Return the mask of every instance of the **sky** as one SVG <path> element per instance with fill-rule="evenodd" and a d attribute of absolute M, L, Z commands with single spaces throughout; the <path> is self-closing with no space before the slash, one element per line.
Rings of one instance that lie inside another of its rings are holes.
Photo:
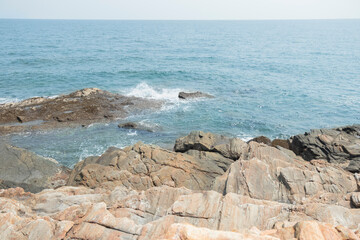
<path fill-rule="evenodd" d="M 41 19 L 126 19 L 169 20 L 223 20 L 258 19 L 337 19 L 360 18 L 360 0 L 0 0 L 0 18 Z"/>

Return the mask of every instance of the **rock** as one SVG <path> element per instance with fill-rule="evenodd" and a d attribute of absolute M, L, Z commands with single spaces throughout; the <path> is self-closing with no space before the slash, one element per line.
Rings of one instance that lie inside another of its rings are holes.
<path fill-rule="evenodd" d="M 186 99 L 203 98 L 213 98 L 215 97 L 209 94 L 198 91 L 196 92 L 179 92 L 178 97 L 181 99 Z"/>
<path fill-rule="evenodd" d="M 221 154 L 213 152 L 201 152 L 194 150 L 187 152 L 190 154 L 176 153 L 154 146 L 138 143 L 133 146 L 124 149 L 110 148 L 99 158 L 94 158 L 90 161 L 81 162 L 76 165 L 68 181 L 68 185 L 76 185 L 86 186 L 92 188 L 100 187 L 112 189 L 118 186 L 130 187 L 137 190 L 144 190 L 154 186 L 158 186 L 165 185 L 175 187 L 186 187 L 190 189 L 203 190 L 207 190 L 211 189 L 215 177 L 220 176 L 224 173 L 233 160 L 223 157 Z"/>
<path fill-rule="evenodd" d="M 357 190 L 357 183 L 355 177 L 341 168 L 325 162 L 314 161 L 308 162 L 297 156 L 292 151 L 282 148 L 276 148 L 254 142 L 246 143 L 238 139 L 232 139 L 210 133 L 192 132 L 187 137 L 177 139 L 174 149 L 178 152 L 172 152 L 161 148 L 140 143 L 124 149 L 110 148 L 100 157 L 78 163 L 75 167 L 69 179 L 68 185 L 85 186 L 92 188 L 99 187 L 113 189 L 118 186 L 123 186 L 138 190 L 143 190 L 156 186 L 184 187 L 195 190 L 214 190 L 222 194 L 237 193 L 259 199 L 293 203 L 307 201 L 325 203 L 333 203 L 340 202 L 344 206 L 350 206 L 350 199 L 342 200 L 344 195 Z"/>
<path fill-rule="evenodd" d="M 126 128 L 131 129 L 135 129 L 139 126 L 135 123 L 133 122 L 129 122 L 125 123 L 122 123 L 117 126 L 120 128 Z"/>
<path fill-rule="evenodd" d="M 278 146 L 286 149 L 290 149 L 289 141 L 288 140 L 280 139 L 274 139 L 271 143 L 270 145 L 274 147 L 278 147 Z"/>
<path fill-rule="evenodd" d="M 267 145 L 271 145 L 271 140 L 265 136 L 259 136 L 257 137 L 256 137 L 248 141 L 248 143 L 252 141 L 259 143 L 262 143 Z"/>
<path fill-rule="evenodd" d="M 25 191 L 38 192 L 46 188 L 53 188 L 65 185 L 70 171 L 65 167 L 61 166 L 53 159 L 42 157 L 28 151 L 27 150 L 12 146 L 0 141 L 0 188 L 23 187 Z"/>
<path fill-rule="evenodd" d="M 359 240 L 360 209 L 356 208 L 358 202 L 358 174 L 352 174 L 337 165 L 321 159 L 306 161 L 291 151 L 280 146 L 274 147 L 252 141 L 247 143 L 235 138 L 229 138 L 211 133 L 193 132 L 187 136 L 177 140 L 174 148 L 178 152 L 173 152 L 154 146 L 139 143 L 123 149 L 112 147 L 100 156 L 88 157 L 76 165 L 69 178 L 68 185 L 54 189 L 46 189 L 37 193 L 29 193 L 20 188 L 0 190 L 0 239 L 113 239 L 140 240 L 175 239 L 305 239 L 350 239 Z"/>
<path fill-rule="evenodd" d="M 304 159 L 309 161 L 313 159 L 327 159 L 329 162 L 342 164 L 345 169 L 352 172 L 359 172 L 360 168 L 360 125 L 352 125 L 354 126 L 349 126 L 330 129 L 316 129 L 304 134 L 297 135 L 292 137 L 290 147 L 295 153 L 303 157 Z"/>
<path fill-rule="evenodd" d="M 165 236 L 159 238 L 165 240 L 191 240 L 195 239 L 200 240 L 215 240 L 219 239 L 224 240 L 237 240 L 241 239 L 254 240 L 274 240 L 279 239 L 269 236 L 260 236 L 260 234 L 244 234 L 236 232 L 226 231 L 221 231 L 211 230 L 207 228 L 201 228 L 193 226 L 189 224 L 172 224 L 169 229 Z"/>
<path fill-rule="evenodd" d="M 351 203 L 352 203 L 354 207 L 359 208 L 360 208 L 360 192 L 353 192 L 351 195 Z"/>
<path fill-rule="evenodd" d="M 244 151 L 246 151 L 247 145 L 245 142 L 240 139 L 236 138 L 230 138 L 220 135 L 209 133 L 205 133 L 201 131 L 192 131 L 190 134 L 184 137 L 177 139 L 175 143 L 174 150 L 176 152 L 186 152 L 190 150 L 206 151 L 211 152 L 216 152 L 227 158 L 235 160 L 239 159 L 239 158 Z"/>
<path fill-rule="evenodd" d="M 140 123 L 128 122 L 124 123 L 117 124 L 119 128 L 132 129 L 146 131 L 150 132 L 154 132 L 161 129 L 160 127 L 156 125 L 152 126 Z"/>
<path fill-rule="evenodd" d="M 4 134 L 32 130 L 47 129 L 51 128 L 88 125 L 95 122 L 108 122 L 120 118 L 124 118 L 131 113 L 151 109 L 159 109 L 162 105 L 161 101 L 145 99 L 134 97 L 123 96 L 94 88 L 87 88 L 66 95 L 62 95 L 52 98 L 32 98 L 20 102 L 3 104 L 0 105 L 0 134 Z"/>
<path fill-rule="evenodd" d="M 357 227 L 359 220 L 359 210 L 339 207 L 334 205 L 312 204 L 303 206 L 255 199 L 233 193 L 225 195 L 212 191 L 194 191 L 184 188 L 174 188 L 166 186 L 149 188 L 144 191 L 137 191 L 123 187 L 118 187 L 111 191 L 99 188 L 95 190 L 84 187 L 63 187 L 19 198 L 15 200 L 4 197 L 0 197 L 0 239 L 27 239 L 27 236 L 33 236 L 33 239 L 53 238 L 76 239 L 137 239 L 141 240 L 150 239 L 172 239 L 178 236 L 200 239 L 231 239 L 238 237 L 242 239 L 317 239 L 312 237 L 317 237 L 321 239 L 357 239 L 349 227 Z M 348 236 L 353 238 L 337 238 L 340 236 Z M 323 222 L 313 221 L 317 219 Z"/>
<path fill-rule="evenodd" d="M 344 195 L 357 190 L 357 184 L 354 176 L 350 173 L 336 166 L 329 164 L 322 165 L 316 162 L 309 163 L 298 157 L 291 151 L 284 149 L 278 149 L 254 142 L 250 142 L 240 156 L 239 160 L 231 164 L 231 165 L 224 175 L 217 177 L 214 184 L 214 190 L 225 194 L 231 192 L 249 196 L 253 198 L 285 202 L 301 202 L 311 197 L 312 201 L 325 201 L 324 199 L 320 200 L 323 193 L 331 195 L 335 202 Z"/>

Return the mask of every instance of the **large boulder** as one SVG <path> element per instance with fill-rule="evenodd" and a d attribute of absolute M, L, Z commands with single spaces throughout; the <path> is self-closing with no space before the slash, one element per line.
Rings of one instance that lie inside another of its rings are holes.
<path fill-rule="evenodd" d="M 0 188 L 23 187 L 26 191 L 37 192 L 47 188 L 53 188 L 65 185 L 70 171 L 65 167 L 61 166 L 53 159 L 40 156 L 21 148 L 15 147 L 0 141 Z"/>
<path fill-rule="evenodd" d="M 326 159 L 328 162 L 341 164 L 346 170 L 353 172 L 360 172 L 360 125 L 354 125 L 352 126 L 348 126 L 331 129 L 320 129 L 312 130 L 304 134 L 297 135 L 292 137 L 290 146 L 293 151 L 304 158 L 304 159 L 309 161 L 313 159 Z"/>

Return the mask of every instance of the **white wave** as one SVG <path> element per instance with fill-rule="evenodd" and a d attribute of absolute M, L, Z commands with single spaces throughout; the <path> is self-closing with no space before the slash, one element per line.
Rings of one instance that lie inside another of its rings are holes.
<path fill-rule="evenodd" d="M 137 136 L 137 131 L 131 131 L 131 130 L 126 134 L 129 136 Z"/>
<path fill-rule="evenodd" d="M 237 137 L 246 142 L 247 142 L 254 138 L 254 136 L 247 135 L 241 134 L 242 135 L 237 135 Z"/>
<path fill-rule="evenodd" d="M 6 98 L 0 97 L 0 104 L 4 104 L 9 103 L 19 102 L 21 100 L 17 98 Z"/>
<path fill-rule="evenodd" d="M 172 102 L 179 102 L 179 100 L 178 96 L 179 92 L 184 90 L 178 88 L 170 89 L 167 88 L 157 89 L 150 86 L 147 83 L 143 82 L 139 84 L 135 87 L 136 88 L 130 89 L 128 93 L 125 94 L 128 96 L 133 96 L 137 97 L 153 99 L 158 100 L 164 100 Z"/>
<path fill-rule="evenodd" d="M 50 99 L 54 99 L 60 96 L 58 95 L 52 95 L 54 96 L 49 96 L 46 98 Z"/>

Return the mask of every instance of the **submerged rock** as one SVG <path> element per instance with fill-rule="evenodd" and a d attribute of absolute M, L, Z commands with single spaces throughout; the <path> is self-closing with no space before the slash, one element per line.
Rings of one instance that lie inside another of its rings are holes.
<path fill-rule="evenodd" d="M 347 170 L 354 172 L 360 172 L 360 125 L 355 125 L 351 126 L 348 126 L 330 129 L 318 129 L 302 134 L 294 136 L 290 139 L 291 142 L 290 147 L 295 153 L 301 156 L 306 160 L 319 159 L 326 159 L 328 162 L 341 164 Z"/>
<path fill-rule="evenodd" d="M 150 109 L 156 109 L 161 107 L 162 103 L 161 101 L 145 99 L 141 98 L 124 96 L 112 93 L 95 88 L 87 88 L 66 95 L 62 95 L 52 98 L 46 98 L 40 97 L 28 99 L 17 103 L 9 103 L 0 105 L 0 134 L 30 130 L 34 130 L 58 127 L 62 127 L 86 125 L 96 122 L 106 122 L 125 117 L 132 113 Z"/>
<path fill-rule="evenodd" d="M 118 127 L 121 128 L 133 129 L 137 129 L 138 128 L 138 124 L 137 124 L 133 122 L 125 122 L 127 123 L 122 123 L 118 124 Z"/>
<path fill-rule="evenodd" d="M 159 126 L 148 126 L 140 123 L 130 122 L 125 122 L 127 123 L 122 123 L 118 124 L 118 126 L 119 128 L 130 129 L 140 130 L 150 132 L 154 132 L 161 129 Z"/>
<path fill-rule="evenodd" d="M 179 92 L 178 97 L 181 99 L 186 99 L 203 98 L 214 98 L 214 96 L 209 94 L 198 91 L 196 92 Z"/>
<path fill-rule="evenodd" d="M 0 141 L 0 188 L 23 187 L 26 191 L 37 192 L 47 188 L 53 188 L 65 185 L 70 171 L 65 167 L 61 166 L 53 159 L 42 157 L 28 151 L 27 150 L 12 146 Z"/>

